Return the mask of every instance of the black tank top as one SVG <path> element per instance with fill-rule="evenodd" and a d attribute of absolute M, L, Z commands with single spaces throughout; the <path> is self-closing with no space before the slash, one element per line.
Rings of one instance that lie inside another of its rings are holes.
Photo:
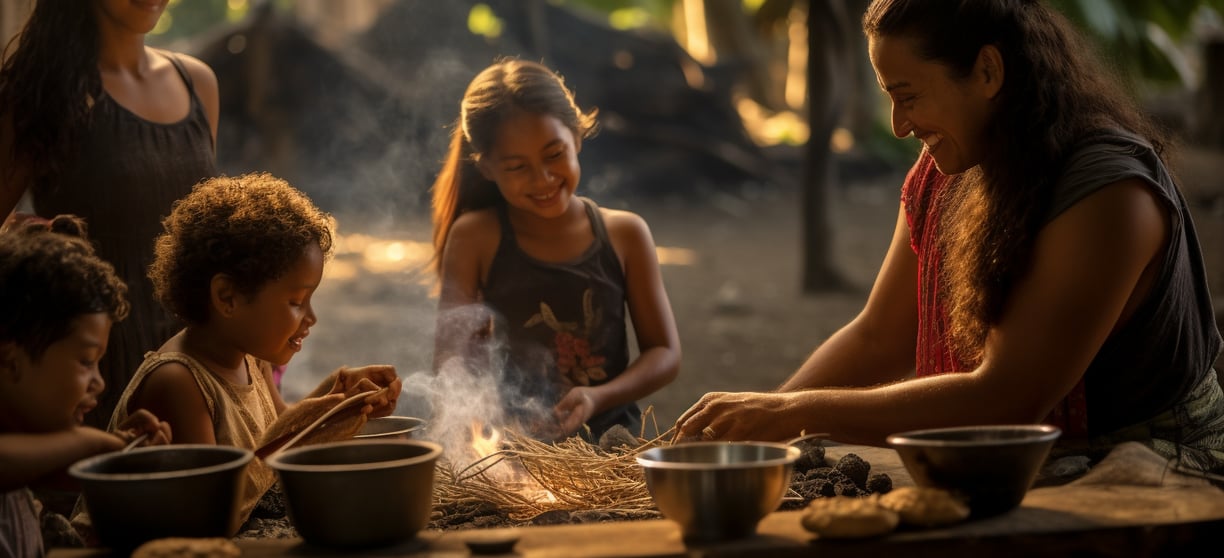
<path fill-rule="evenodd" d="M 504 205 L 498 205 L 501 239 L 482 292 L 483 301 L 495 314 L 495 330 L 508 348 L 505 380 L 499 384 L 504 404 L 512 418 L 531 420 L 549 412 L 569 386 L 602 384 L 621 374 L 628 364 L 625 287 L 624 272 L 610 241 L 598 207 L 590 199 L 580 198 L 584 204 L 595 239 L 583 254 L 573 261 L 558 263 L 540 261 L 523 252 L 518 244 Z M 620 423 L 636 435 L 640 428 L 641 413 L 635 402 L 600 413 L 586 423 L 594 440 L 612 426 Z"/>
<path fill-rule="evenodd" d="M 34 210 L 40 217 L 72 213 L 87 220 L 89 235 L 100 257 L 113 265 L 119 277 L 128 285 L 129 317 L 112 328 L 107 351 L 99 366 L 107 387 L 100 396 L 98 408 L 87 416 L 87 423 L 105 429 L 115 404 L 147 351 L 156 349 L 180 327 L 154 298 L 147 271 L 152 260 L 154 239 L 162 230 L 161 219 L 169 214 L 172 203 L 188 194 L 197 182 L 217 174 L 210 125 L 187 70 L 173 54 L 154 50 L 169 59 L 189 90 L 190 108 L 186 118 L 171 124 L 152 123 L 125 109 L 104 92 L 93 105 L 91 125 L 73 159 L 65 162 L 63 173 L 33 191 Z"/>
<path fill-rule="evenodd" d="M 1201 251 L 1189 208 L 1170 174 L 1148 142 L 1124 131 L 1107 131 L 1086 139 L 1073 154 L 1057 184 L 1049 220 L 1104 186 L 1135 177 L 1149 184 L 1165 205 L 1171 217 L 1169 241 L 1160 272 L 1147 297 L 1123 326 L 1109 336 L 1084 374 L 1090 435 L 1105 433 L 1149 419 L 1189 397 L 1192 389 L 1214 370 L 1212 366 L 1221 349 L 1221 337 L 1217 329 Z"/>

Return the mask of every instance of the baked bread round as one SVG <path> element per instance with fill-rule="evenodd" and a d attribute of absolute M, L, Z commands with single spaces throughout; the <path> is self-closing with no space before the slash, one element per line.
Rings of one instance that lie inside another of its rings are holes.
<path fill-rule="evenodd" d="M 880 505 L 875 495 L 866 497 L 837 496 L 818 498 L 809 503 L 800 521 L 804 528 L 824 538 L 860 538 L 884 535 L 894 530 L 899 523 L 899 514 Z"/>
<path fill-rule="evenodd" d="M 130 558 L 228 558 L 241 556 L 241 550 L 229 539 L 217 537 L 209 538 L 196 538 L 172 537 L 152 540 L 141 545 L 133 551 Z"/>
<path fill-rule="evenodd" d="M 933 527 L 946 525 L 962 521 L 969 517 L 970 511 L 967 505 L 948 491 L 936 487 L 899 487 L 880 497 L 879 504 L 898 513 L 902 522 L 909 525 L 924 527 Z"/>

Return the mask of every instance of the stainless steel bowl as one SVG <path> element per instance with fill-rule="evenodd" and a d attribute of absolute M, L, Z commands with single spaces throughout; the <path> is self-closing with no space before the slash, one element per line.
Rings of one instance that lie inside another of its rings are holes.
<path fill-rule="evenodd" d="M 1050 450 L 1061 433 L 1059 428 L 1048 425 L 989 425 L 917 430 L 887 436 L 887 442 L 897 451 L 910 475 L 919 486 L 943 488 L 965 499 L 973 516 L 982 517 L 1001 514 L 1018 506 L 1033 483 Z"/>
<path fill-rule="evenodd" d="M 181 444 L 146 447 L 94 456 L 70 465 L 69 474 L 80 483 L 86 506 L 98 537 L 104 545 L 115 548 L 132 548 L 148 540 L 166 537 L 229 537 L 234 535 L 238 525 L 236 515 L 245 466 L 253 459 L 253 451 L 237 447 L 200 444 Z"/>
<path fill-rule="evenodd" d="M 278 473 L 287 500 L 290 518 L 302 538 L 311 544 L 330 547 L 369 547 L 393 544 L 413 538 L 428 522 L 433 503 L 434 467 L 442 452 L 441 446 L 428 441 L 389 439 L 351 440 L 293 448 L 269 457 L 266 462 Z"/>
<path fill-rule="evenodd" d="M 678 523 L 686 540 L 701 541 L 729 540 L 753 535 L 761 519 L 778 507 L 790 483 L 793 464 L 801 453 L 797 447 L 782 444 L 758 442 L 694 442 L 650 449 L 639 454 L 637 461 L 643 468 L 648 489 L 656 505 L 664 516 Z"/>
<path fill-rule="evenodd" d="M 414 433 L 424 428 L 426 422 L 419 418 L 404 416 L 386 416 L 369 419 L 354 438 L 359 439 L 389 438 L 410 439 L 414 438 Z"/>

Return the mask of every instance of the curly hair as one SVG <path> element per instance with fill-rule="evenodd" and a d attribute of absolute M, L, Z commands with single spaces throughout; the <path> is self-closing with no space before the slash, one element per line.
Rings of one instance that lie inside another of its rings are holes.
<path fill-rule="evenodd" d="M 970 366 L 979 362 L 990 325 L 997 323 L 1012 287 L 1029 268 L 1035 236 L 1045 222 L 1054 187 L 1068 155 L 1079 141 L 1106 128 L 1120 128 L 1146 137 L 1162 157 L 1168 144 L 1165 134 L 1147 119 L 1114 76 L 1110 75 L 1092 48 L 1074 30 L 1065 18 L 1036 0 L 875 0 L 864 15 L 863 30 L 870 37 L 905 37 L 915 40 L 918 56 L 943 64 L 955 80 L 969 77 L 982 46 L 995 45 L 1002 57 L 1005 76 L 999 95 L 1000 107 L 987 130 L 989 150 L 983 163 L 953 178 L 941 200 L 938 240 L 943 259 L 939 289 L 947 303 L 950 340 L 958 356 Z"/>
<path fill-rule="evenodd" d="M 0 319 L 0 343 L 14 342 L 36 361 L 40 359 L 50 345 L 70 334 L 73 320 L 82 315 L 104 313 L 114 322 L 122 321 L 127 315 L 129 307 L 126 298 L 127 287 L 116 275 L 112 266 L 95 255 L 93 248 L 86 239 L 86 229 L 83 221 L 74 216 L 60 215 L 46 223 L 24 225 L 17 229 L 0 234 Z"/>
<path fill-rule="evenodd" d="M 93 1 L 71 0 L 38 0 L 23 29 L 4 49 L 4 62 L 0 69 L 0 122 L 10 125 L 13 133 L 11 158 L 36 189 L 60 171 L 62 161 L 73 153 L 89 124 L 92 104 L 104 92 L 98 64 L 99 35 Z"/>
<path fill-rule="evenodd" d="M 266 285 L 284 275 L 310 245 L 317 245 L 327 258 L 332 253 L 334 221 L 331 216 L 317 208 L 308 197 L 285 181 L 266 173 L 253 173 L 232 177 L 223 176 L 208 179 L 196 185 L 191 193 L 174 204 L 170 214 L 163 221 L 164 232 L 155 240 L 155 255 L 148 274 L 153 284 L 155 295 L 167 310 L 188 324 L 205 324 L 209 317 L 211 279 L 218 274 L 230 276 L 242 296 L 253 297 Z"/>
<path fill-rule="evenodd" d="M 591 137 L 597 130 L 597 108 L 584 112 L 576 103 L 574 95 L 557 73 L 539 63 L 507 57 L 498 60 L 475 76 L 468 86 L 460 103 L 460 114 L 453 128 L 450 146 L 442 168 L 432 187 L 432 208 L 434 256 L 434 271 L 440 272 L 441 260 L 450 228 L 459 215 L 467 211 L 493 206 L 504 201 L 495 184 L 481 175 L 475 168 L 477 157 L 490 151 L 501 123 L 517 111 L 553 116 L 571 131 L 577 141 Z"/>

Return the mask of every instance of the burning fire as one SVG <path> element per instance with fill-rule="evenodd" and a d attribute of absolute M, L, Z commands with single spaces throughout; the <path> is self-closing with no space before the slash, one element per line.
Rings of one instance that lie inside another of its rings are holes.
<path fill-rule="evenodd" d="M 478 421 L 473 421 L 470 427 L 472 451 L 475 457 L 473 463 L 489 457 L 489 463 L 480 465 L 484 474 L 495 478 L 512 487 L 523 496 L 540 503 L 554 503 L 558 500 L 553 493 L 540 485 L 535 479 L 520 467 L 516 467 L 512 462 L 505 460 L 498 461 L 490 456 L 502 450 L 503 431 L 491 425 L 486 425 Z"/>
<path fill-rule="evenodd" d="M 474 421 L 471 425 L 471 447 L 477 460 L 485 458 L 499 451 L 502 434 L 501 430 L 491 426 L 486 427 L 478 421 Z M 489 433 L 486 437 L 486 429 Z"/>

